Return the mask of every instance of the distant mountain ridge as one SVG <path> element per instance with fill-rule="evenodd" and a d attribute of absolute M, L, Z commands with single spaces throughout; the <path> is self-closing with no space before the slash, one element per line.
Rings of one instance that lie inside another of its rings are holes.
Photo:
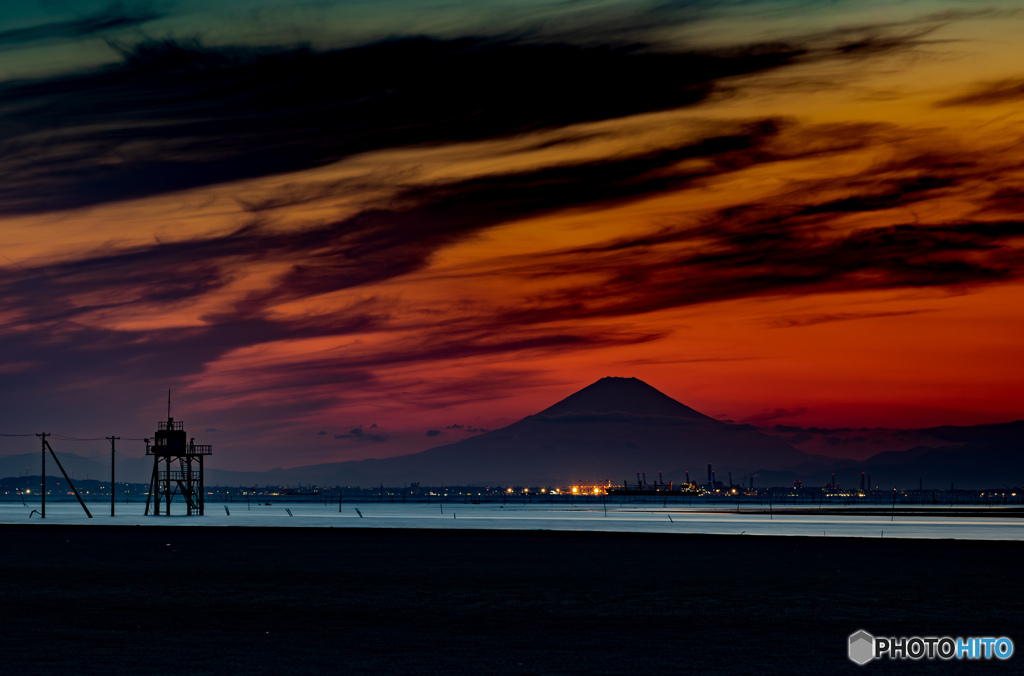
<path fill-rule="evenodd" d="M 952 487 L 966 489 L 1024 487 L 1024 421 L 966 427 L 945 426 L 916 430 L 916 437 L 931 437 L 936 445 L 917 445 L 902 451 L 883 451 L 861 461 L 842 459 L 818 459 L 794 468 L 779 470 L 767 470 L 755 474 L 761 485 L 786 486 L 798 479 L 808 486 L 829 484 L 833 472 L 840 487 L 859 488 L 861 472 L 870 477 L 872 486 L 883 488 L 922 488 L 943 491 Z"/>
<path fill-rule="evenodd" d="M 84 479 L 109 480 L 111 468 L 109 456 L 103 460 L 85 457 L 77 454 L 58 451 L 57 455 L 61 464 L 73 480 Z M 134 457 L 119 452 L 116 459 L 116 478 L 118 482 L 148 483 L 152 472 L 152 458 L 148 456 Z M 41 458 L 39 452 L 0 457 L 0 478 L 24 476 L 39 476 L 41 469 Z M 48 477 L 61 477 L 61 471 L 48 455 L 46 465 L 46 473 Z"/>

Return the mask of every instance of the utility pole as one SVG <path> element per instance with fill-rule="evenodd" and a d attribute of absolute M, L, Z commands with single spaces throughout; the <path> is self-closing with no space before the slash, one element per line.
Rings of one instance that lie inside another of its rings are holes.
<path fill-rule="evenodd" d="M 115 440 L 121 439 L 120 437 L 112 436 L 105 438 L 111 441 L 111 485 L 110 489 L 111 501 L 111 516 L 115 517 L 115 496 L 116 492 L 115 473 Z"/>
<path fill-rule="evenodd" d="M 46 513 L 46 483 L 45 479 L 46 473 L 46 437 L 51 435 L 47 433 L 35 434 L 41 438 L 41 451 L 42 455 L 41 468 L 41 498 L 42 502 L 41 507 L 41 518 L 45 519 Z"/>

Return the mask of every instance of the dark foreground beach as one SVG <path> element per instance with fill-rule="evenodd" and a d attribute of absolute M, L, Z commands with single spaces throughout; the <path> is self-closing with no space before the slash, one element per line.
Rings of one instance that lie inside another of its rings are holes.
<path fill-rule="evenodd" d="M 777 673 L 781 674 L 990 672 L 1020 673 L 1024 664 L 1024 613 L 1021 602 L 1024 543 L 1009 542 L 615 534 L 611 533 L 262 528 L 116 527 L 0 526 L 0 662 L 3 674 L 495 674 Z M 874 661 L 860 668 L 847 659 L 847 637 L 860 628 L 878 636 L 1010 636 L 1018 648 L 1009 661 Z"/>

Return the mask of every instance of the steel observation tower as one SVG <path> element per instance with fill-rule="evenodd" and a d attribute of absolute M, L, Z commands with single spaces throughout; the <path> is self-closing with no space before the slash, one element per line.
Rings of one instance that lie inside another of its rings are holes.
<path fill-rule="evenodd" d="M 149 515 L 150 501 L 154 506 L 154 515 L 161 515 L 161 499 L 165 504 L 165 515 L 171 515 L 171 504 L 175 495 L 180 493 L 186 503 L 188 515 L 204 515 L 205 498 L 203 457 L 212 454 L 212 445 L 197 445 L 194 438 L 187 440 L 183 422 L 174 420 L 170 413 L 170 391 L 168 397 L 168 417 L 166 422 L 158 422 L 154 439 L 145 439 L 147 455 L 153 456 L 154 462 L 145 514 Z"/>

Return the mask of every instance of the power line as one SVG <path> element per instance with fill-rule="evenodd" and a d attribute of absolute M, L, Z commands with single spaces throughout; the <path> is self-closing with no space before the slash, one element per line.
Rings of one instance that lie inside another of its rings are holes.
<path fill-rule="evenodd" d="M 57 440 L 70 441 L 99 441 L 107 439 L 107 437 L 93 438 L 84 438 L 62 435 L 54 433 L 54 434 L 47 435 Z M 10 438 L 39 436 L 35 434 L 18 434 L 0 433 L 0 437 Z M 124 440 L 141 441 L 145 441 L 145 438 L 135 438 L 125 437 Z"/>

